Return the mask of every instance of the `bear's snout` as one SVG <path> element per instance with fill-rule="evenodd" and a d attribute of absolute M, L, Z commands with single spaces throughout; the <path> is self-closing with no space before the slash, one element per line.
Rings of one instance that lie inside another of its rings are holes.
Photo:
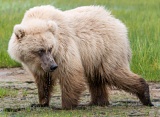
<path fill-rule="evenodd" d="M 50 66 L 50 70 L 51 72 L 55 70 L 58 66 L 57 64 L 54 64 Z"/>
<path fill-rule="evenodd" d="M 41 62 L 41 66 L 44 71 L 47 72 L 53 72 L 58 66 L 54 59 L 50 53 L 44 53 L 40 58 Z"/>

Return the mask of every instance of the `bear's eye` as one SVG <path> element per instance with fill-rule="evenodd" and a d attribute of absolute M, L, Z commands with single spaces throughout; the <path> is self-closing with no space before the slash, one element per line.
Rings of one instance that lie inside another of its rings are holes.
<path fill-rule="evenodd" d="M 44 49 L 40 49 L 38 52 L 39 55 L 41 55 L 46 52 L 45 51 Z"/>
<path fill-rule="evenodd" d="M 52 47 L 47 50 L 51 53 L 52 49 Z"/>

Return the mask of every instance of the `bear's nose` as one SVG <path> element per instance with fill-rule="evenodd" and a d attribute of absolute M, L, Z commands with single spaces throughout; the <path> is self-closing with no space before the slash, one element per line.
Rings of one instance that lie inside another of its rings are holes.
<path fill-rule="evenodd" d="M 55 65 L 51 65 L 50 70 L 50 71 L 54 71 L 58 66 L 54 64 Z"/>

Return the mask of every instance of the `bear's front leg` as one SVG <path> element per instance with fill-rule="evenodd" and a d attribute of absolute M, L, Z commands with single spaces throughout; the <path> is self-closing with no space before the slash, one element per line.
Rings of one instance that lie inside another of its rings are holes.
<path fill-rule="evenodd" d="M 77 107 L 81 93 L 85 90 L 85 81 L 83 76 L 80 72 L 80 75 L 79 73 L 76 73 L 72 74 L 67 74 L 67 76 L 60 78 L 60 83 L 62 94 L 62 108 L 65 109 L 75 109 L 73 108 Z M 69 76 L 71 77 L 68 77 Z"/>
<path fill-rule="evenodd" d="M 44 75 L 35 77 L 35 79 L 37 86 L 38 90 L 39 104 L 32 104 L 31 107 L 48 107 L 49 105 L 51 95 L 53 84 L 54 86 L 54 83 L 50 74 L 51 73 L 45 73 Z"/>

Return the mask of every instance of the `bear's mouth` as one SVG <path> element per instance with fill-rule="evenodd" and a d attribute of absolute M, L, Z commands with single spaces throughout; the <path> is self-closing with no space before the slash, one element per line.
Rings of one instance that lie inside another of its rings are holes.
<path fill-rule="evenodd" d="M 47 72 L 52 72 L 59 67 L 58 66 L 57 64 L 53 64 L 48 67 L 47 66 L 46 64 L 45 66 L 42 62 L 41 67 L 44 71 L 44 72 L 49 73 Z"/>

